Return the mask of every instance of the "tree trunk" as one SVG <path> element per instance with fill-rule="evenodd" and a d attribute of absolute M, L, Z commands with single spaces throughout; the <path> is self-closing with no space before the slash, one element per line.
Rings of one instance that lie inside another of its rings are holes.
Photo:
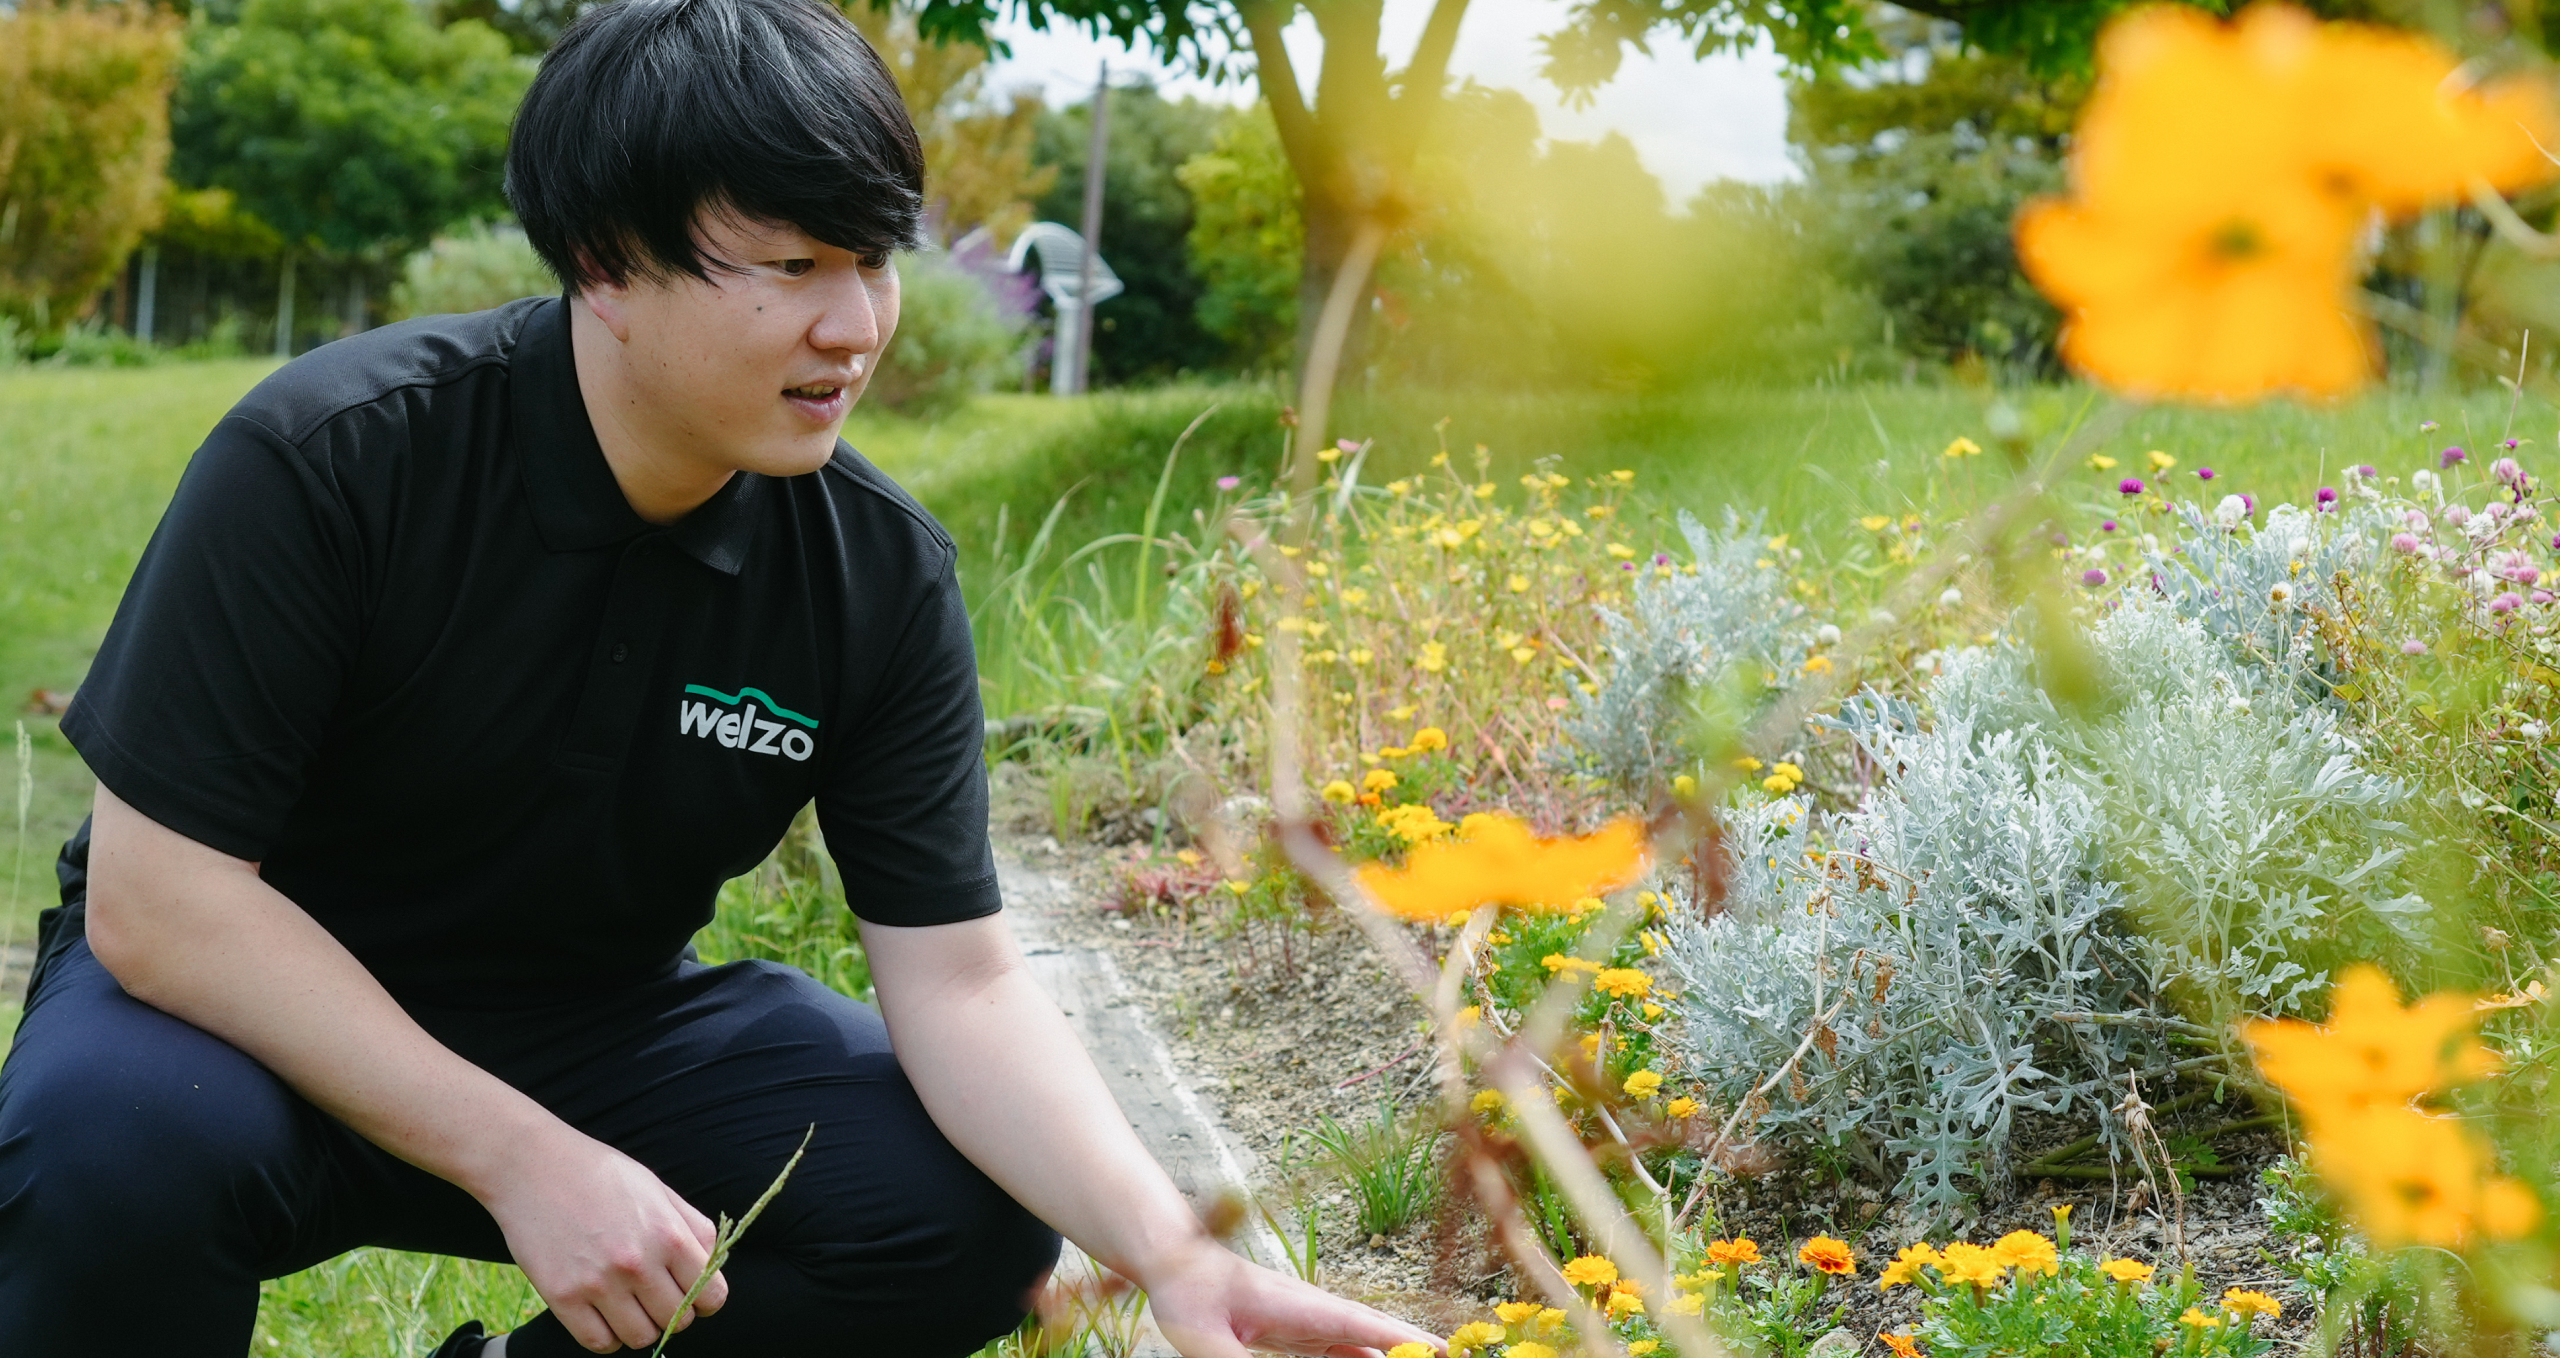
<path fill-rule="evenodd" d="M 1301 205 L 1304 240 L 1294 348 L 1293 379 L 1303 379 L 1317 323 L 1358 230 L 1358 215 L 1328 195 L 1311 189 L 1302 191 Z M 1342 380 L 1356 389 L 1364 385 L 1372 309 L 1368 300 L 1372 282 L 1353 311 L 1338 369 Z"/>

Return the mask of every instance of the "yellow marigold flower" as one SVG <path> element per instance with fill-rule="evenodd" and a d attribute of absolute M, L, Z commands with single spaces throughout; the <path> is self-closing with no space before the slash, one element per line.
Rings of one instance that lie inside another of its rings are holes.
<path fill-rule="evenodd" d="M 2271 1296 L 2262 1292 L 2231 1287 L 2222 1295 L 2221 1304 L 2225 1310 L 2245 1318 L 2257 1315 L 2277 1317 L 2282 1313 L 2281 1303 Z"/>
<path fill-rule="evenodd" d="M 1761 761 L 1747 755 L 1736 757 L 1732 762 L 1735 768 L 1746 774 L 1757 772 L 1764 766 Z"/>
<path fill-rule="evenodd" d="M 1736 1265 L 1759 1262 L 1762 1256 L 1756 1242 L 1747 1237 L 1739 1237 L 1734 1239 L 1711 1241 L 1707 1247 L 1706 1254 L 1711 1263 L 1720 1266 Z"/>
<path fill-rule="evenodd" d="M 1992 1249 L 1964 1242 L 1954 1242 L 1940 1251 L 1933 1265 L 1943 1280 L 1952 1285 L 1968 1285 L 1983 1286 L 1995 1284 L 2003 1277 L 2005 1270 Z"/>
<path fill-rule="evenodd" d="M 1639 1100 L 1651 1099 L 1659 1093 L 1663 1078 L 1658 1072 L 1649 1069 L 1633 1072 L 1622 1084 L 1623 1092 L 1630 1097 Z"/>
<path fill-rule="evenodd" d="M 1461 1326 L 1447 1337 L 1447 1347 L 1453 1356 L 1470 1353 L 1501 1342 L 1507 1334 L 1503 1326 L 1479 1321 Z"/>
<path fill-rule="evenodd" d="M 1881 515 L 1868 515 L 1861 517 L 1858 521 L 1859 526 L 1866 531 L 1873 533 L 1881 533 L 1893 523 L 1889 516 Z"/>
<path fill-rule="evenodd" d="M 1448 737 L 1442 728 L 1427 726 L 1416 731 L 1407 745 L 1410 751 L 1417 753 L 1448 749 L 1449 744 Z"/>
<path fill-rule="evenodd" d="M 1418 711 L 1418 704 L 1406 704 L 1389 710 L 1387 716 L 1392 720 L 1400 722 L 1408 720 Z"/>
<path fill-rule="evenodd" d="M 1378 752 L 1379 757 L 1383 759 L 1403 759 L 1413 752 L 1407 748 L 1402 746 L 1382 746 Z"/>
<path fill-rule="evenodd" d="M 2174 468 L 2178 463 L 2178 459 L 2164 451 L 2154 449 L 2147 452 L 2145 457 L 2155 472 L 2165 472 Z"/>
<path fill-rule="evenodd" d="M 1685 1096 L 1673 1099 L 1665 1108 L 1665 1115 L 1675 1120 L 1685 1119 L 1694 1116 L 1699 1110 L 1700 1105 L 1696 1099 Z"/>
<path fill-rule="evenodd" d="M 1612 1289 L 1604 1308 L 1607 1316 L 1612 1321 L 1621 1320 L 1631 1316 L 1639 1316 L 1646 1313 L 1646 1306 L 1639 1296 L 1627 1291 Z"/>
<path fill-rule="evenodd" d="M 1432 1347 L 1421 1342 L 1409 1341 L 1392 1346 L 1386 1353 L 1386 1358 L 1438 1358 Z"/>
<path fill-rule="evenodd" d="M 1925 1358 L 1925 1353 L 1907 1333 L 1891 1333 L 1879 1332 L 1878 1338 L 1885 1343 L 1897 1358 Z"/>
<path fill-rule="evenodd" d="M 1356 801 L 1357 793 L 1351 784 L 1346 781 L 1338 779 L 1327 782 L 1320 791 L 1320 797 L 1324 802 L 1347 805 Z"/>
<path fill-rule="evenodd" d="M 1548 1345 L 1532 1341 L 1511 1344 L 1506 1350 L 1506 1358 L 1558 1358 L 1557 1351 Z"/>
<path fill-rule="evenodd" d="M 1537 1316 L 1543 1308 L 1538 1303 L 1520 1302 L 1498 1304 L 1495 1308 L 1496 1314 L 1505 1326 L 1519 1326 Z"/>
<path fill-rule="evenodd" d="M 1601 1037 L 1597 1032 L 1583 1036 L 1578 1043 L 1584 1059 L 1596 1061 Z"/>
<path fill-rule="evenodd" d="M 1632 559 L 1636 554 L 1633 548 L 1622 543 L 1612 542 L 1606 544 L 1605 551 L 1611 557 L 1622 560 Z"/>
<path fill-rule="evenodd" d="M 1367 864 L 1357 873 L 1363 887 L 1389 914 L 1437 921 L 1455 910 L 1491 903 L 1546 910 L 1589 895 L 1621 888 L 1643 875 L 1649 858 L 1643 823 L 1630 817 L 1585 837 L 1539 840 L 1516 817 L 1487 815 L 1461 842 L 1417 847 L 1400 870 Z"/>
<path fill-rule="evenodd" d="M 1672 1315 L 1695 1316 L 1703 1312 L 1704 1297 L 1696 1292 L 1683 1292 L 1664 1304 L 1664 1313 Z"/>
<path fill-rule="evenodd" d="M 1791 792 L 1797 786 L 1797 782 L 1781 775 L 1773 774 L 1761 780 L 1761 785 L 1765 790 L 1774 794 L 1784 795 Z"/>
<path fill-rule="evenodd" d="M 1197 866 L 1206 860 L 1197 850 L 1187 849 L 1177 850 L 1174 856 L 1177 861 L 1187 866 Z"/>
<path fill-rule="evenodd" d="M 1632 1341 L 1626 1346 L 1627 1352 L 1633 1358 L 1642 1358 L 1657 1351 L 1660 1346 L 1660 1341 L 1649 1339 Z"/>
<path fill-rule="evenodd" d="M 1516 572 L 1507 576 L 1506 586 L 1509 591 L 1516 594 L 1525 593 L 1530 587 L 1531 582 L 1528 576 Z"/>
<path fill-rule="evenodd" d="M 1652 979 L 1641 971 L 1631 968 L 1609 968 L 1598 972 L 1593 979 L 1594 988 L 1620 999 L 1638 998 L 1650 993 Z"/>
<path fill-rule="evenodd" d="M 1481 1005 L 1471 1005 L 1458 1010 L 1454 1017 L 1458 1026 L 1463 1027 L 1475 1025 L 1481 1021 Z"/>
<path fill-rule="evenodd" d="M 1938 1252 L 1924 1241 L 1903 1248 L 1892 1263 L 1879 1274 L 1878 1286 L 1881 1290 L 1915 1282 L 1921 1267 L 1938 1262 Z"/>
<path fill-rule="evenodd" d="M 2117 1282 L 2127 1284 L 2149 1281 L 2154 1275 L 2155 1267 L 2127 1258 L 2115 1258 L 2099 1264 L 2100 1271 Z"/>
<path fill-rule="evenodd" d="M 1628 469 L 1618 469 L 1611 472 L 1610 477 L 1613 482 L 1623 485 L 1632 483 L 1636 476 L 1635 471 Z"/>
<path fill-rule="evenodd" d="M 1497 1111 L 1504 1106 L 1505 1100 L 1500 1090 L 1486 1089 L 1475 1094 L 1470 1101 L 1470 1109 L 1480 1115 Z"/>
<path fill-rule="evenodd" d="M 1428 642 L 1421 647 L 1422 654 L 1415 662 L 1418 668 L 1436 674 L 1445 670 L 1447 666 L 1447 648 L 1444 643 Z"/>
<path fill-rule="evenodd" d="M 1793 781 L 1803 781 L 1804 775 L 1800 767 L 1792 762 L 1781 761 L 1771 766 L 1771 771 L 1774 775 L 1784 777 Z"/>
<path fill-rule="evenodd" d="M 1376 813 L 1375 822 L 1410 845 L 1419 845 L 1445 836 L 1454 828 L 1441 820 L 1429 806 L 1418 804 L 1391 806 Z M 1436 915 L 1423 918 L 1445 919 L 1454 912 L 1474 908 L 1472 903 L 1450 902 Z"/>
<path fill-rule="evenodd" d="M 1828 673 L 1834 668 L 1833 663 L 1828 656 L 1816 655 L 1807 659 L 1802 666 L 1802 672 L 1808 674 Z"/>
<path fill-rule="evenodd" d="M 1613 1282 L 1618 1278 L 1618 1268 L 1606 1257 L 1595 1255 L 1585 1255 L 1568 1262 L 1562 1270 L 1567 1282 L 1577 1287 L 1595 1287 Z"/>
<path fill-rule="evenodd" d="M 2053 1240 L 2033 1231 L 2019 1230 L 2004 1235 L 1992 1248 L 1995 1258 L 2004 1266 L 2027 1272 L 2043 1273 L 2049 1276 L 2058 1272 L 2057 1252 Z"/>
<path fill-rule="evenodd" d="M 2552 141 L 2549 102 L 2524 81 L 2456 82 L 2456 57 L 2418 35 L 2318 21 L 2292 5 L 2262 4 L 2226 24 L 2185 6 L 2140 6 L 2109 27 L 2098 45 L 2099 79 L 2075 133 L 2069 201 L 2032 203 L 2017 221 L 2018 256 L 2026 271 L 2067 313 L 2061 351 L 2071 366 L 2121 390 L 2207 400 L 2247 399 L 2284 388 L 2325 395 L 2349 391 L 2370 375 L 2369 338 L 2348 313 L 2361 266 L 2357 240 L 2372 209 L 2400 215 L 2459 195 L 2474 178 L 2511 188 L 2549 176 L 2532 143 Z"/>
<path fill-rule="evenodd" d="M 1400 780 L 1394 772 L 1384 769 L 1373 769 L 1365 774 L 1361 782 L 1361 790 L 1376 793 L 1382 793 L 1397 786 Z"/>
<path fill-rule="evenodd" d="M 1364 666 L 1374 661 L 1374 653 L 1366 648 L 1355 648 L 1348 653 L 1348 658 L 1355 664 Z"/>
<path fill-rule="evenodd" d="M 1847 1242 L 1830 1237 L 1818 1235 L 1810 1239 L 1797 1253 L 1797 1259 L 1823 1273 L 1838 1276 L 1854 1275 L 1856 1271 L 1854 1255 Z"/>
<path fill-rule="evenodd" d="M 2201 1329 L 2221 1325 L 2220 1317 L 2205 1312 L 2197 1308 L 2189 1307 L 2178 1317 L 2181 1323 Z"/>
<path fill-rule="evenodd" d="M 2118 465 L 2118 460 L 2103 454 L 2093 454 L 2085 460 L 2084 465 L 2093 472 L 2102 472 L 2111 470 Z"/>
<path fill-rule="evenodd" d="M 1534 1323 L 1539 1332 L 1552 1334 L 1560 1332 L 1567 1318 L 1566 1314 L 1563 1310 L 1552 1307 L 1541 1307 Z"/>
<path fill-rule="evenodd" d="M 1598 971 L 1598 964 L 1585 959 L 1560 953 L 1550 953 L 1541 959 L 1543 965 L 1550 973 L 1558 973 L 1576 970 Z"/>
<path fill-rule="evenodd" d="M 1959 436 L 1949 443 L 1943 451 L 1942 456 L 1952 458 L 1979 455 L 1982 450 L 1980 446 L 1968 437 Z"/>

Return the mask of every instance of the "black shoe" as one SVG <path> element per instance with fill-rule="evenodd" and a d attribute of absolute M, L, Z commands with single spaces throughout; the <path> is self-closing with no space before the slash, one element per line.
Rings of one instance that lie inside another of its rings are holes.
<path fill-rule="evenodd" d="M 473 1320 L 465 1323 L 450 1335 L 430 1358 L 478 1358 L 489 1338 L 481 1322 Z"/>

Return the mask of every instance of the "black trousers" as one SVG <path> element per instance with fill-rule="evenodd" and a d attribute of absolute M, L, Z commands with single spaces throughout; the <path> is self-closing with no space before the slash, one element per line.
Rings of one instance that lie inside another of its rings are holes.
<path fill-rule="evenodd" d="M 733 1299 L 669 1345 L 670 1355 L 965 1354 L 1019 1323 L 1029 1291 L 1057 1259 L 1059 1238 L 966 1161 L 931 1123 L 893 1057 L 876 1013 L 777 963 L 686 964 L 611 994 L 411 1011 L 440 1040 L 587 1133 L 633 1156 L 706 1215 L 744 1213 L 813 1122 L 818 1128 L 803 1163 L 726 1264 Z M 380 1150 L 294 1093 L 256 1061 L 202 1030 L 128 997 L 76 937 L 49 957 L 0 1075 L 0 1352 L 239 1358 L 248 1350 L 261 1281 L 367 1244 L 497 1261 L 509 1258 L 495 1221 L 465 1192 Z M 509 1342 L 514 1358 L 583 1353 L 547 1313 Z M 498 1330 L 524 1317 L 485 1317 Z"/>

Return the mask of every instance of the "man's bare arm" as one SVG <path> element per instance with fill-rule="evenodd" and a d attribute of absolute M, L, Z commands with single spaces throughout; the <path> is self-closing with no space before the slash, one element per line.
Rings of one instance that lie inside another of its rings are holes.
<path fill-rule="evenodd" d="M 950 924 L 908 928 L 866 925 L 862 929 L 882 1012 L 902 1067 L 944 1136 L 1014 1198 L 1108 1266 L 1144 1286 L 1165 1336 L 1190 1358 L 1242 1358 L 1248 1348 L 1339 1358 L 1368 1358 L 1400 1342 L 1438 1343 L 1425 1332 L 1240 1259 L 1211 1238 L 1130 1128 L 1094 1065 L 1053 1003 L 1037 988 L 1001 915 Z"/>
<path fill-rule="evenodd" d="M 196 843 L 147 818 L 101 785 L 95 798 L 86 935 L 97 958 L 131 996 L 197 1026 L 254 1057 L 302 1095 L 382 1148 L 471 1192 L 496 1218 L 516 1259 L 574 1337 L 596 1351 L 651 1345 L 708 1256 L 712 1224 L 636 1162 L 576 1131 L 521 1093 L 442 1046 L 407 1015 L 367 970 L 317 922 L 259 878 L 257 866 Z M 707 1314 L 726 1297 L 717 1281 L 696 1305 Z"/>

